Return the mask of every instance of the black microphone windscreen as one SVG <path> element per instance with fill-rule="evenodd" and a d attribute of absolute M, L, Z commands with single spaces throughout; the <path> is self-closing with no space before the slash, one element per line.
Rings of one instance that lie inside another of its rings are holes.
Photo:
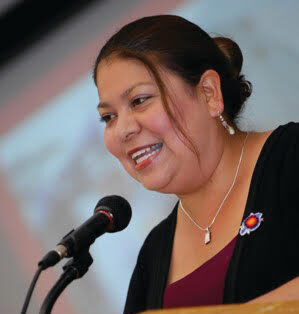
<path fill-rule="evenodd" d="M 102 210 L 109 211 L 113 216 L 113 222 L 114 222 L 112 231 L 106 231 L 108 232 L 117 232 L 122 230 L 126 228 L 128 225 L 130 221 L 132 214 L 131 207 L 128 201 L 122 197 L 120 196 L 115 195 L 111 195 L 109 196 L 103 197 L 97 204 L 95 208 L 94 213 L 99 212 L 97 211 Z"/>

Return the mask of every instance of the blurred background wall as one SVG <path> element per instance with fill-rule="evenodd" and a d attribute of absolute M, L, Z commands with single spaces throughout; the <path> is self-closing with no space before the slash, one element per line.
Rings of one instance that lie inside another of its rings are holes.
<path fill-rule="evenodd" d="M 94 262 L 86 276 L 76 281 L 65 291 L 54 309 L 54 313 L 120 314 L 125 300 L 128 284 L 140 246 L 150 229 L 168 215 L 176 201 L 176 197 L 147 191 L 127 175 L 116 160 L 108 154 L 103 142 L 103 126 L 99 122 L 96 107 L 98 100 L 97 92 L 91 77 L 92 66 L 100 48 L 107 39 L 124 24 L 139 17 L 158 14 L 174 14 L 182 16 L 198 24 L 213 36 L 220 35 L 229 36 L 240 45 L 244 56 L 243 72 L 253 85 L 253 93 L 239 122 L 240 129 L 261 130 L 272 129 L 289 121 L 299 121 L 298 83 L 299 61 L 298 19 L 299 3 L 295 0 L 253 0 L 249 1 L 231 0 L 130 0 L 66 1 L 63 7 L 47 7 L 44 2 L 28 5 L 28 1 L 5 0 L 0 4 L 1 28 L 0 90 L 0 299 L 0 313 L 19 313 L 39 259 L 59 241 L 61 237 L 90 216 L 97 201 L 104 196 L 110 194 L 122 195 L 131 203 L 133 215 L 130 225 L 123 232 L 103 235 L 92 247 L 91 252 Z M 54 268 L 42 274 L 35 289 L 28 313 L 37 313 L 46 294 L 61 273 L 62 262 Z"/>

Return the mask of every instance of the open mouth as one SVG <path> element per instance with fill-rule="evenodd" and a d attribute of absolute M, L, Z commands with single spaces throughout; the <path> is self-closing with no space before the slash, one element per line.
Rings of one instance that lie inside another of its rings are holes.
<path fill-rule="evenodd" d="M 132 155 L 132 159 L 135 161 L 135 165 L 138 165 L 142 163 L 152 156 L 158 153 L 161 149 L 163 145 L 162 143 L 157 143 L 137 152 Z"/>

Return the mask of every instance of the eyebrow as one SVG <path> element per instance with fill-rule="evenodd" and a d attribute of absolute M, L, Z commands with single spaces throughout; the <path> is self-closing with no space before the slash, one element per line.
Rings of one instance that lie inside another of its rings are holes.
<path fill-rule="evenodd" d="M 122 93 L 121 96 L 121 98 L 124 98 L 137 87 L 141 85 L 153 85 L 153 83 L 149 82 L 139 82 L 133 85 Z M 111 105 L 109 103 L 105 102 L 99 102 L 98 106 L 97 104 L 97 109 L 111 107 Z"/>

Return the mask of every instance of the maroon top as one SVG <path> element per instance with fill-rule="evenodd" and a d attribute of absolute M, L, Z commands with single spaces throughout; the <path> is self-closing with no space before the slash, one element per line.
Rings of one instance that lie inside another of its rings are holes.
<path fill-rule="evenodd" d="M 189 307 L 194 306 L 211 305 L 222 304 L 225 279 L 227 270 L 234 248 L 237 236 L 221 250 L 221 251 L 195 270 L 183 278 L 167 286 L 164 293 L 163 308 Z"/>

